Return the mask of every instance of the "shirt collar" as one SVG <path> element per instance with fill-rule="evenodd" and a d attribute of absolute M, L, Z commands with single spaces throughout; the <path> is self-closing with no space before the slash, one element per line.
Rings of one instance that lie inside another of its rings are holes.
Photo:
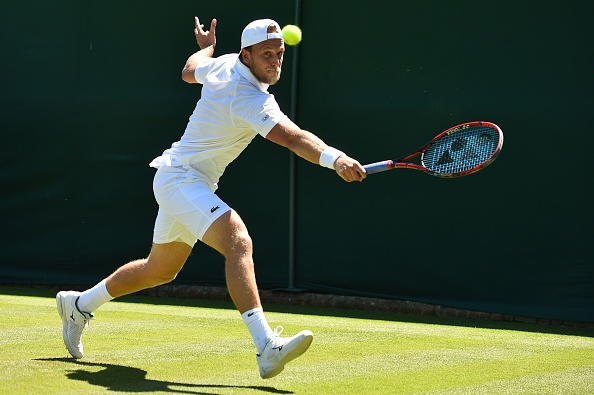
<path fill-rule="evenodd" d="M 238 71 L 241 76 L 245 78 L 251 83 L 255 86 L 261 91 L 265 93 L 269 93 L 267 91 L 269 84 L 262 83 L 253 75 L 251 71 L 248 67 L 244 65 L 238 57 L 235 64 L 234 69 Z"/>

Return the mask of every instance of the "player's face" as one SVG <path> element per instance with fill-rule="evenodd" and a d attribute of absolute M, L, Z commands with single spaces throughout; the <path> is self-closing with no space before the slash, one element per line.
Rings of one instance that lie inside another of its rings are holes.
<path fill-rule="evenodd" d="M 283 39 L 271 39 L 266 41 L 253 45 L 251 50 L 244 54 L 244 62 L 250 69 L 253 75 L 262 83 L 273 85 L 280 79 L 281 71 L 285 49 Z"/>

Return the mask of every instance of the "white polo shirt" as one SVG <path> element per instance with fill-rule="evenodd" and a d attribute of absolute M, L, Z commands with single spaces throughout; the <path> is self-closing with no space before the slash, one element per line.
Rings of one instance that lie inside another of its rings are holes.
<path fill-rule="evenodd" d="M 258 133 L 264 137 L 276 124 L 289 118 L 280 109 L 273 95 L 267 92 L 269 85 L 260 83 L 246 66 L 239 61 L 238 54 L 231 54 L 204 60 L 195 69 L 195 80 L 203 85 L 201 97 L 190 118 L 182 138 L 150 163 L 151 167 L 169 166 L 182 167 L 191 172 L 193 176 L 208 182 L 214 191 L 225 169 L 247 146 Z"/>

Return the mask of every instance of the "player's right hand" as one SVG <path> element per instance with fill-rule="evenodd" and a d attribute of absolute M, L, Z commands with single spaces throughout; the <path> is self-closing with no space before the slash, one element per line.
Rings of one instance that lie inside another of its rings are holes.
<path fill-rule="evenodd" d="M 334 167 L 338 175 L 342 178 L 347 182 L 359 181 L 360 182 L 364 180 L 367 176 L 366 171 L 360 163 L 356 160 L 346 155 L 341 155 L 334 164 Z"/>

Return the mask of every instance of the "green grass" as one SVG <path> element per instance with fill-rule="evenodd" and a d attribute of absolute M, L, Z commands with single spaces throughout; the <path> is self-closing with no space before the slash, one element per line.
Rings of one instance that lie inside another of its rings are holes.
<path fill-rule="evenodd" d="M 288 365 L 282 374 L 270 380 L 260 380 L 255 357 L 255 349 L 238 313 L 226 302 L 198 301 L 144 297 L 130 297 L 102 306 L 84 337 L 85 356 L 80 362 L 69 358 L 61 338 L 61 323 L 55 307 L 54 291 L 0 287 L 0 394 L 65 394 L 144 393 L 230 394 L 588 394 L 594 393 L 594 330 L 525 324 L 504 323 L 328 309 L 266 306 L 268 320 L 272 326 L 283 325 L 287 335 L 307 327 L 315 333 L 314 343 L 306 354 Z"/>

